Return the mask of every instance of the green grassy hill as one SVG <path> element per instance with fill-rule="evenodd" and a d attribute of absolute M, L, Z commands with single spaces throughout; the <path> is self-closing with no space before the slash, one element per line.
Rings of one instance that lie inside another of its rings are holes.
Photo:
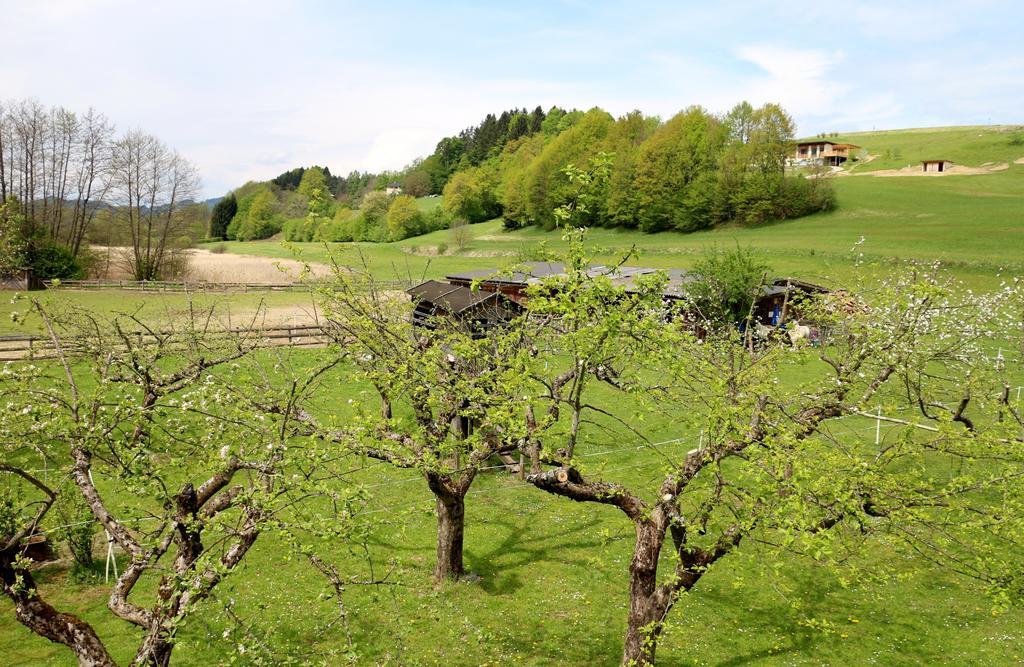
<path fill-rule="evenodd" d="M 1019 135 L 1024 142 L 1024 126 L 1012 125 L 996 126 L 967 126 L 842 133 L 831 140 L 856 144 L 867 150 L 876 159 L 857 165 L 852 169 L 856 172 L 895 169 L 918 164 L 925 159 L 946 159 L 960 165 L 977 167 L 992 163 L 1011 163 L 1024 156 L 1024 143 L 1016 145 L 1011 141 Z"/>
<path fill-rule="evenodd" d="M 902 158 L 861 163 L 855 170 L 900 167 L 915 159 L 936 154 L 963 164 L 979 166 L 987 162 L 1009 162 L 1006 171 L 966 176 L 866 178 L 833 178 L 839 206 L 832 212 L 756 227 L 731 226 L 690 234 L 668 232 L 651 235 L 623 229 L 592 229 L 591 240 L 606 249 L 605 258 L 635 246 L 641 256 L 634 262 L 661 267 L 687 268 L 704 248 L 739 243 L 759 250 L 778 272 L 841 283 L 851 272 L 856 259 L 885 266 L 895 261 L 941 259 L 974 287 L 992 287 L 1009 275 L 1024 275 L 1024 165 L 1013 162 L 1024 155 L 1024 146 L 1010 145 L 1011 131 L 1006 126 L 893 131 L 841 135 L 840 140 L 856 142 L 875 154 L 898 148 Z M 367 262 L 382 278 L 436 276 L 455 270 L 499 266 L 532 256 L 540 242 L 556 249 L 560 244 L 559 233 L 530 228 L 513 232 L 505 232 L 498 220 L 472 226 L 473 238 L 462 252 L 456 252 L 446 230 L 390 244 L 331 244 L 331 250 L 345 263 Z M 229 243 L 229 252 L 290 258 L 292 251 L 275 242 Z M 307 260 L 324 261 L 328 252 L 323 244 L 298 244 Z M 440 198 L 421 200 L 421 206 L 439 205 Z"/>

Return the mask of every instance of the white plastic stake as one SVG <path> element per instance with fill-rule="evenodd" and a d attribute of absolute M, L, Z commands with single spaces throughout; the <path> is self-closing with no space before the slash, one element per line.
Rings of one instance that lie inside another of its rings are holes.
<path fill-rule="evenodd" d="M 878 406 L 877 411 L 878 418 L 876 419 L 876 423 L 875 444 L 879 446 L 881 439 L 881 406 Z"/>
<path fill-rule="evenodd" d="M 105 583 L 109 583 L 109 573 L 112 564 L 113 567 L 115 579 L 119 578 L 117 567 L 116 558 L 113 552 L 113 540 L 108 530 L 104 529 L 107 540 L 107 549 L 105 567 Z M 95 486 L 91 470 L 90 468 L 89 475 L 90 483 Z"/>

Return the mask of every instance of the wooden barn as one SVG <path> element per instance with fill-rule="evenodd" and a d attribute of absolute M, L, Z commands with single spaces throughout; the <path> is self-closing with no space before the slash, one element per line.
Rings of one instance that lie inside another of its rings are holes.
<path fill-rule="evenodd" d="M 521 311 L 521 307 L 513 301 L 494 291 L 473 290 L 465 286 L 430 280 L 407 290 L 415 305 L 412 314 L 412 321 L 415 326 L 431 329 L 438 328 L 440 318 L 447 322 L 455 321 L 477 334 L 481 335 L 489 329 L 512 319 Z"/>
<path fill-rule="evenodd" d="M 521 270 L 505 273 L 492 269 L 470 271 L 446 276 L 446 280 L 453 285 L 468 287 L 476 283 L 480 291 L 498 293 L 519 304 L 525 304 L 528 298 L 526 292 L 528 287 L 545 279 L 565 275 L 565 264 L 554 262 L 529 262 L 521 265 Z M 595 277 L 601 275 L 605 276 L 614 284 L 625 287 L 629 292 L 641 277 L 661 272 L 667 276 L 668 282 L 664 290 L 665 299 L 677 299 L 682 297 L 685 292 L 685 284 L 696 279 L 686 272 L 678 269 L 660 269 L 644 267 L 592 265 L 587 268 L 588 275 Z"/>

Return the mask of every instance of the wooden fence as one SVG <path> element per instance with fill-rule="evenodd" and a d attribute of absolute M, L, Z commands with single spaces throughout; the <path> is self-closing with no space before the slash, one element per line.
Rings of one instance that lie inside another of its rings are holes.
<path fill-rule="evenodd" d="M 276 326 L 247 329 L 243 328 L 210 330 L 203 336 L 244 336 L 257 337 L 272 346 L 308 347 L 325 345 L 330 340 L 319 325 L 297 325 L 295 326 Z M 51 359 L 57 357 L 53 340 L 44 335 L 0 335 L 0 362 L 23 360 Z M 83 347 L 79 338 L 60 339 L 61 345 L 68 354 L 74 354 Z M 154 335 L 143 332 L 137 332 L 131 335 L 137 337 L 140 343 L 153 339 Z M 159 332 L 160 336 L 173 335 L 173 333 Z"/>
<path fill-rule="evenodd" d="M 42 281 L 42 285 L 47 289 L 88 291 L 107 290 L 118 290 L 148 292 L 244 292 L 279 291 L 309 291 L 312 285 L 306 282 L 272 283 L 220 282 L 190 281 L 153 281 L 107 280 L 92 279 L 94 280 L 78 280 Z M 415 284 L 415 280 L 393 280 L 389 281 L 375 281 L 371 284 L 374 289 L 386 291 L 404 290 Z"/>
<path fill-rule="evenodd" d="M 75 280 L 43 281 L 43 285 L 48 289 L 79 290 L 98 290 L 111 289 L 148 292 L 238 292 L 261 291 L 309 291 L 309 285 L 302 283 L 250 283 L 238 282 L 218 283 L 201 281 L 192 282 L 186 281 L 141 281 L 119 280 L 100 280 Z"/>

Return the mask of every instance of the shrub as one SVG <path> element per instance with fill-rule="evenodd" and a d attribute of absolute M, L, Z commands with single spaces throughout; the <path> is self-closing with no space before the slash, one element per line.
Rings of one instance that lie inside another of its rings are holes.
<path fill-rule="evenodd" d="M 74 255 L 70 249 L 65 246 L 47 241 L 42 241 L 29 251 L 29 264 L 35 276 L 41 280 L 60 279 L 66 279 L 75 280 L 85 278 L 85 267 Z"/>
<path fill-rule="evenodd" d="M 93 556 L 93 539 L 97 529 L 97 523 L 81 495 L 76 493 L 66 494 L 60 494 L 56 509 L 56 513 L 63 527 L 58 531 L 56 537 L 65 543 L 75 563 L 75 568 L 87 572 L 92 569 L 94 563 Z"/>
<path fill-rule="evenodd" d="M 705 318 L 712 322 L 720 324 L 736 323 L 744 320 L 750 311 L 754 300 L 758 295 L 769 271 L 768 265 L 758 258 L 751 249 L 737 245 L 734 249 L 722 250 L 711 247 L 695 265 L 693 272 L 698 279 L 688 287 L 689 297 Z"/>
<path fill-rule="evenodd" d="M 226 244 L 220 243 L 209 248 L 209 252 L 213 254 L 222 254 L 226 252 L 227 248 Z"/>
<path fill-rule="evenodd" d="M 1024 145 L 1024 131 L 1018 131 L 1010 135 L 1009 145 L 1014 146 L 1020 146 Z"/>

